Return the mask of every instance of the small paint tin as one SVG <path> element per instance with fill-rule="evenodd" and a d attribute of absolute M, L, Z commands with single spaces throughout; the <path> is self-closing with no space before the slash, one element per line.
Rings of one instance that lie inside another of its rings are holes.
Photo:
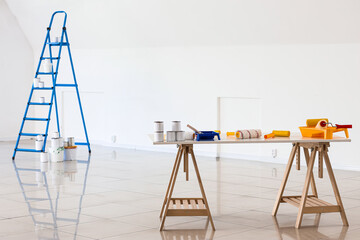
<path fill-rule="evenodd" d="M 53 132 L 52 134 L 52 138 L 59 138 L 60 136 L 59 132 Z"/>
<path fill-rule="evenodd" d="M 39 100 L 40 103 L 45 103 L 45 97 L 40 97 Z"/>
<path fill-rule="evenodd" d="M 184 141 L 185 139 L 185 131 L 177 131 L 176 134 L 176 141 Z"/>
<path fill-rule="evenodd" d="M 39 88 L 39 86 L 40 78 L 34 78 L 33 83 L 33 87 L 35 88 Z"/>
<path fill-rule="evenodd" d="M 40 88 L 44 88 L 44 82 L 43 81 L 39 81 L 38 87 Z"/>
<path fill-rule="evenodd" d="M 41 152 L 40 155 L 40 162 L 43 163 L 47 163 L 48 161 L 48 153 L 46 152 Z"/>
<path fill-rule="evenodd" d="M 35 143 L 35 150 L 42 150 L 44 142 L 43 140 L 39 141 L 40 140 L 36 140 Z"/>
<path fill-rule="evenodd" d="M 172 121 L 172 131 L 181 131 L 181 121 Z"/>
<path fill-rule="evenodd" d="M 68 146 L 69 147 L 74 146 L 75 145 L 74 141 L 74 137 L 69 137 L 67 138 Z"/>
<path fill-rule="evenodd" d="M 36 138 L 36 140 L 41 141 L 45 140 L 44 139 L 43 135 L 37 135 Z"/>
<path fill-rule="evenodd" d="M 164 125 L 163 121 L 154 121 L 154 132 L 163 132 L 164 130 Z"/>
<path fill-rule="evenodd" d="M 175 142 L 176 140 L 176 132 L 174 131 L 167 131 L 166 137 L 166 141 L 169 142 Z"/>
<path fill-rule="evenodd" d="M 163 142 L 164 140 L 164 133 L 162 132 L 155 132 L 154 135 L 154 142 Z"/>

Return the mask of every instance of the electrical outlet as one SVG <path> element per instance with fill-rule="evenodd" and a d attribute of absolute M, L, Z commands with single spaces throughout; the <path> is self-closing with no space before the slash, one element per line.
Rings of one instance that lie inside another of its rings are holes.
<path fill-rule="evenodd" d="M 275 158 L 277 157 L 277 149 L 272 149 L 272 157 Z"/>
<path fill-rule="evenodd" d="M 116 142 L 116 135 L 112 135 L 111 138 L 111 142 L 114 143 Z"/>

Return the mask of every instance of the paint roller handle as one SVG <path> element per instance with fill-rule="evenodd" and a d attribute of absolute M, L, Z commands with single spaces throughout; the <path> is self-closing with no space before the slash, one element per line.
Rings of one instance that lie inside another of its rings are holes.
<path fill-rule="evenodd" d="M 190 125 L 188 123 L 187 126 L 189 128 L 197 133 L 202 133 Z"/>
<path fill-rule="evenodd" d="M 352 128 L 352 124 L 348 124 L 344 125 L 335 124 L 336 126 L 336 128 Z"/>

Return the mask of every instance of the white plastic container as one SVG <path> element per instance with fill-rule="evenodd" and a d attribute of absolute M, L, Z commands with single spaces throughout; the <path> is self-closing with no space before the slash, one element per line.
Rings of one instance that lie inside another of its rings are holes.
<path fill-rule="evenodd" d="M 38 85 L 39 88 L 44 88 L 44 82 L 42 81 L 40 81 Z"/>
<path fill-rule="evenodd" d="M 48 153 L 46 152 L 41 152 L 40 155 L 40 162 L 43 163 L 47 163 L 48 161 Z"/>
<path fill-rule="evenodd" d="M 185 139 L 185 131 L 177 131 L 176 134 L 176 141 L 184 141 Z"/>
<path fill-rule="evenodd" d="M 163 142 L 164 140 L 164 133 L 162 132 L 155 132 L 154 135 L 154 142 Z"/>
<path fill-rule="evenodd" d="M 42 135 L 37 135 L 36 137 L 36 141 L 37 140 L 39 141 L 44 140 L 44 136 Z"/>
<path fill-rule="evenodd" d="M 174 131 L 167 131 L 166 138 L 167 142 L 175 142 L 176 140 L 176 132 Z"/>
<path fill-rule="evenodd" d="M 155 121 L 154 124 L 154 132 L 163 132 L 164 130 L 164 122 L 162 121 Z"/>
<path fill-rule="evenodd" d="M 44 73 L 51 73 L 52 71 L 52 64 L 49 59 L 45 59 L 44 61 L 43 70 Z"/>
<path fill-rule="evenodd" d="M 40 78 L 34 78 L 33 83 L 33 87 L 38 88 L 39 88 L 39 86 Z"/>
<path fill-rule="evenodd" d="M 172 131 L 181 131 L 181 121 L 172 121 Z"/>
<path fill-rule="evenodd" d="M 64 148 L 50 148 L 49 150 L 51 158 L 51 162 L 62 162 L 64 158 Z"/>
<path fill-rule="evenodd" d="M 40 103 L 45 103 L 45 97 L 40 97 L 39 100 Z"/>
<path fill-rule="evenodd" d="M 36 140 L 35 143 L 35 150 L 42 150 L 44 142 L 43 140 L 39 141 L 40 140 Z"/>
<path fill-rule="evenodd" d="M 51 147 L 52 149 L 56 149 L 61 147 L 60 138 L 52 138 L 51 141 Z"/>
<path fill-rule="evenodd" d="M 52 138 L 59 138 L 60 136 L 59 132 L 53 132 L 52 134 Z"/>
<path fill-rule="evenodd" d="M 76 160 L 77 149 L 76 146 L 75 147 L 67 148 L 65 148 L 64 153 L 64 160 L 67 161 L 71 161 Z"/>

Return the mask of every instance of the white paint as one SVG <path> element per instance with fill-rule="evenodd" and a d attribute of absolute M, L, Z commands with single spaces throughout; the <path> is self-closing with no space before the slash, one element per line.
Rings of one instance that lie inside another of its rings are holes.
<path fill-rule="evenodd" d="M 0 139 L 13 140 L 17 138 L 27 101 L 33 81 L 33 52 L 27 38 L 22 31 L 17 19 L 10 10 L 7 4 L 4 0 L 0 0 L 0 71 L 1 77 L 0 100 L 0 111 L 1 115 L 0 122 Z M 34 127 L 30 124 L 26 124 L 24 131 L 32 131 Z M 33 112 L 30 108 L 30 114 Z"/>
<path fill-rule="evenodd" d="M 360 42 L 360 1 L 312 0 L 298 1 L 276 0 L 272 1 L 262 0 L 247 1 L 243 0 L 177 1 L 154 0 L 102 1 L 96 0 L 82 1 L 39 1 L 9 0 L 9 5 L 18 18 L 22 28 L 35 50 L 34 55 L 37 62 L 51 10 L 65 9 L 69 13 L 68 29 L 75 67 L 84 105 L 84 111 L 88 126 L 89 136 L 92 141 L 117 146 L 173 152 L 173 148 L 151 146 L 146 134 L 153 132 L 153 120 L 163 119 L 165 123 L 165 131 L 171 130 L 171 120 L 178 119 L 185 124 L 189 123 L 202 130 L 214 130 L 217 126 L 217 97 L 262 98 L 261 118 L 260 122 L 262 129 L 298 131 L 298 126 L 304 125 L 306 118 L 327 117 L 334 123 L 352 123 L 355 128 L 349 131 L 353 141 L 349 143 L 337 143 L 332 145 L 330 154 L 335 166 L 343 168 L 360 169 L 360 162 L 356 151 L 360 136 L 360 111 L 356 105 L 360 100 L 359 90 Z M 260 152 L 252 152 L 247 155 L 257 154 L 253 159 L 267 159 L 271 161 L 286 160 L 291 146 L 285 144 L 278 146 L 278 158 L 273 159 L 271 153 L 273 146 L 261 146 Z M 81 124 L 70 125 L 71 120 L 61 120 L 65 122 L 65 132 L 73 132 L 82 137 Z M 216 146 L 196 146 L 196 153 L 214 155 L 216 151 Z M 68 67 L 65 63 L 60 81 L 68 80 L 71 75 Z M 77 105 L 69 101 L 66 108 L 67 115 L 77 111 Z M 238 113 L 234 104 L 234 119 L 242 119 Z M 111 135 L 117 135 L 116 145 L 111 143 Z M 221 156 L 230 156 L 230 153 L 223 152 Z M 99 92 L 85 96 L 87 92 Z"/>

